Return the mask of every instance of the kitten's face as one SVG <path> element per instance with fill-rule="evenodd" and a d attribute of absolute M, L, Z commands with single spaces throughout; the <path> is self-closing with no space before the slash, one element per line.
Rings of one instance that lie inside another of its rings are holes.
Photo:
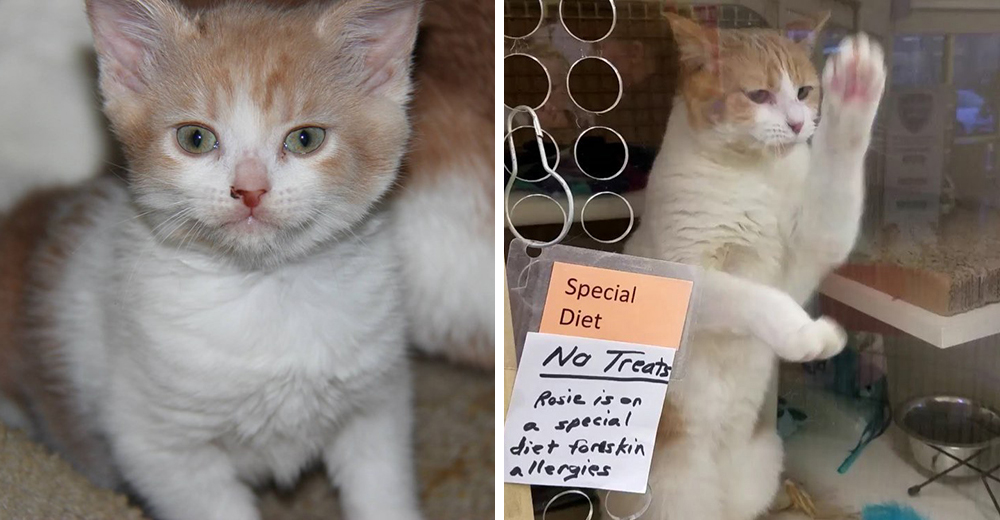
<path fill-rule="evenodd" d="M 404 108 L 409 90 L 408 65 L 416 28 L 416 8 L 382 1 L 346 1 L 338 8 L 311 8 L 284 13 L 260 9 L 225 7 L 194 16 L 158 0 L 92 0 L 90 6 L 102 68 L 102 83 L 108 115 L 130 158 L 130 184 L 136 201 L 161 239 L 214 250 L 250 266 L 268 265 L 306 253 L 317 244 L 336 238 L 361 221 L 394 181 L 409 132 Z M 103 20 L 131 23 L 115 36 Z M 101 18 L 104 5 L 118 18 Z"/>
<path fill-rule="evenodd" d="M 820 101 L 819 77 L 809 58 L 810 44 L 794 42 L 770 30 L 747 29 L 718 31 L 699 27 L 689 20 L 671 18 L 683 65 L 680 93 L 687 107 L 691 123 L 703 138 L 714 140 L 739 151 L 765 151 L 780 154 L 792 145 L 807 141 L 815 131 Z"/>

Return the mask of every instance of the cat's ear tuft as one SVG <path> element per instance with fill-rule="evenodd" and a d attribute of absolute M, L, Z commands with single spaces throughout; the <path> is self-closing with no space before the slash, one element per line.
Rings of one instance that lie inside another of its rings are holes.
<path fill-rule="evenodd" d="M 102 87 L 107 96 L 122 88 L 141 93 L 150 80 L 151 67 L 171 36 L 176 36 L 186 29 L 192 29 L 192 22 L 168 0 L 86 0 L 86 7 L 98 53 Z"/>
<path fill-rule="evenodd" d="M 694 20 L 674 13 L 664 13 L 670 25 L 679 54 L 679 62 L 685 69 L 694 70 L 709 65 L 711 58 L 714 54 L 713 49 L 713 43 L 709 30 L 705 29 Z"/>
<path fill-rule="evenodd" d="M 381 93 L 393 99 L 404 101 L 408 98 L 410 90 L 410 70 L 418 29 L 421 4 L 420 0 L 342 0 L 326 10 L 317 23 L 317 30 L 322 38 L 335 42 L 338 54 L 350 62 L 351 73 L 365 91 Z"/>
<path fill-rule="evenodd" d="M 822 11 L 811 16 L 805 19 L 794 21 L 788 24 L 787 31 L 793 41 L 802 45 L 811 53 L 823 30 L 831 15 L 831 11 Z"/>

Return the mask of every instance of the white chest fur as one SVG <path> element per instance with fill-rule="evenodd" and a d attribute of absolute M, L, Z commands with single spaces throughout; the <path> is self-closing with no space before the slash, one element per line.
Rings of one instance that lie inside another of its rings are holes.
<path fill-rule="evenodd" d="M 64 311 L 57 332 L 68 359 L 68 376 L 81 391 L 81 407 L 94 413 L 99 430 L 156 429 L 166 439 L 216 443 L 228 449 L 238 470 L 253 478 L 272 473 L 280 480 L 292 480 L 303 463 L 315 456 L 346 417 L 385 394 L 387 381 L 405 378 L 404 324 L 398 313 L 394 257 L 378 222 L 373 222 L 354 239 L 346 240 L 308 258 L 264 272 L 250 272 L 214 261 L 211 257 L 135 241 L 138 228 L 124 233 L 102 233 L 98 224 L 92 238 L 71 263 L 57 294 L 78 308 Z M 106 223 L 121 222 L 120 211 L 109 207 Z"/>
<path fill-rule="evenodd" d="M 647 189 L 647 203 L 642 225 L 626 247 L 629 253 L 687 263 L 724 271 L 749 279 L 773 285 L 779 283 L 790 230 L 793 224 L 803 180 L 808 170 L 809 150 L 806 145 L 798 146 L 782 159 L 754 164 L 722 160 L 714 152 L 694 153 L 700 146 L 693 142 L 682 107 L 671 116 L 662 151 L 653 167 Z"/>

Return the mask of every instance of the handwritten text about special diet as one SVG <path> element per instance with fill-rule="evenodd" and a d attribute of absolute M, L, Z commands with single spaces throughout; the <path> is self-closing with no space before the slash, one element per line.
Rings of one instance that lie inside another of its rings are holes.
<path fill-rule="evenodd" d="M 645 491 L 656 432 L 677 349 L 589 338 L 530 332 L 526 338 L 505 424 L 504 469 L 506 482 L 605 489 L 640 493 Z"/>

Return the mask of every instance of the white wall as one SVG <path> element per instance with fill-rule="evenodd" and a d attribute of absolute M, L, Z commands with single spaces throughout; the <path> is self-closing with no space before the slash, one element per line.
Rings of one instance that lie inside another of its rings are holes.
<path fill-rule="evenodd" d="M 91 37 L 84 12 L 84 0 L 0 0 L 0 211 L 4 211 L 27 191 L 35 187 L 79 180 L 91 176 L 103 166 L 108 149 L 105 124 L 100 113 L 93 80 L 94 62 Z"/>

